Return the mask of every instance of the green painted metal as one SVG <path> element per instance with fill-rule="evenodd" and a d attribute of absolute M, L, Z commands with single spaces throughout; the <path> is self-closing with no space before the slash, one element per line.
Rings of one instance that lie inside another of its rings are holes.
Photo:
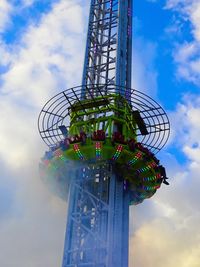
<path fill-rule="evenodd" d="M 128 184 L 127 185 L 130 191 L 130 205 L 141 203 L 144 199 L 149 198 L 160 188 L 162 182 L 161 173 L 159 167 L 159 163 L 152 157 L 145 158 L 148 153 L 140 150 L 138 147 L 131 151 L 128 144 L 122 144 L 115 142 L 110 138 L 107 138 L 103 141 L 95 141 L 87 137 L 84 143 L 80 142 L 69 144 L 68 148 L 63 150 L 59 148 L 53 153 L 51 158 L 47 160 L 44 158 L 41 167 L 42 176 L 49 177 L 53 177 L 56 181 L 56 175 L 60 176 L 59 172 L 63 172 L 63 168 L 70 168 L 73 162 L 80 162 L 84 166 L 100 166 L 109 162 L 113 167 L 116 174 L 119 173 Z M 119 147 L 121 148 L 121 151 L 116 158 L 115 156 Z M 100 148 L 98 151 L 98 158 L 97 155 L 97 142 Z M 61 191 L 63 190 L 62 182 L 60 182 Z M 74 150 L 78 147 L 79 153 Z M 66 183 L 65 179 L 63 183 Z M 135 194 L 137 193 L 138 197 Z"/>
<path fill-rule="evenodd" d="M 119 94 L 108 94 L 110 95 L 99 96 L 94 98 L 92 102 L 89 100 L 83 100 L 76 103 L 72 106 L 71 110 L 69 134 L 72 135 L 78 135 L 82 131 L 86 133 L 86 134 L 90 134 L 95 131 L 100 130 L 105 131 L 107 137 L 110 138 L 112 137 L 114 126 L 119 126 L 117 127 L 122 129 L 121 133 L 127 141 L 130 138 L 136 138 L 136 124 L 131 107 L 127 100 Z"/>
<path fill-rule="evenodd" d="M 42 170 L 46 169 L 44 173 L 54 173 L 54 176 L 66 166 L 78 161 L 89 166 L 101 166 L 108 163 L 111 164 L 115 173 L 119 173 L 128 184 L 130 192 L 130 204 L 137 204 L 141 202 L 146 198 L 150 198 L 161 185 L 163 179 L 161 173 L 159 166 L 159 162 L 153 154 L 148 149 L 143 147 L 136 139 L 136 122 L 134 119 L 134 114 L 130 105 L 125 98 L 117 94 L 111 94 L 101 97 L 99 96 L 93 99 L 93 102 L 86 100 L 79 101 L 71 106 L 71 124 L 69 128 L 69 135 L 65 140 L 63 149 L 57 148 L 53 153 L 49 160 L 44 157 Z M 99 137 L 98 133 L 103 133 L 103 138 Z M 114 134 L 119 134 L 118 139 Z M 83 132 L 84 138 L 80 137 Z M 118 128 L 122 128 L 119 133 Z M 130 145 L 133 141 L 133 147 Z"/>

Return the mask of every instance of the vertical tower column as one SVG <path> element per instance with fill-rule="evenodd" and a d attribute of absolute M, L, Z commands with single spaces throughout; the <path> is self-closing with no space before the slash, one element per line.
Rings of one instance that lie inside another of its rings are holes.
<path fill-rule="evenodd" d="M 83 72 L 82 84 L 85 85 L 101 84 L 105 85 L 110 84 L 114 84 L 131 88 L 131 71 L 132 49 L 132 0 L 92 0 L 90 10 L 88 29 L 85 57 Z M 85 98 L 86 96 L 83 88 L 82 97 Z"/>
<path fill-rule="evenodd" d="M 100 166 L 93 164 L 86 166 L 77 168 L 77 174 L 71 186 L 68 209 L 67 226 L 64 251 L 63 263 L 63 267 L 79 267 L 83 266 L 90 267 L 128 267 L 128 243 L 129 221 L 129 195 L 122 177 L 115 175 L 108 162 Z M 114 84 L 119 86 L 131 87 L 131 60 L 132 26 L 132 0 L 91 0 L 88 30 L 84 65 L 82 83 L 84 85 L 81 94 L 82 99 L 88 99 L 92 96 L 98 96 L 99 93 L 92 89 L 92 85 L 98 84 L 102 85 L 102 95 L 107 93 L 106 89 L 107 85 Z M 124 96 L 129 100 L 131 90 L 127 89 Z M 90 94 L 85 90 L 85 86 L 91 88 Z"/>
<path fill-rule="evenodd" d="M 122 266 L 128 267 L 128 246 L 129 240 L 128 236 L 129 232 L 129 195 L 127 191 L 123 182 L 117 177 L 113 174 L 110 181 L 109 190 L 109 206 L 108 229 L 108 235 L 107 242 L 108 250 L 107 265 L 105 266 L 114 267 L 124 267 Z"/>

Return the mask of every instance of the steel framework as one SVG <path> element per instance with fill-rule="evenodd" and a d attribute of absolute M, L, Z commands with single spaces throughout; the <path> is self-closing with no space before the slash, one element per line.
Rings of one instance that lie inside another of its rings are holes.
<path fill-rule="evenodd" d="M 100 267 L 124 267 L 128 266 L 128 244 L 129 222 L 129 191 L 124 189 L 123 179 L 118 179 L 112 171 L 111 166 L 106 165 L 99 167 L 93 165 L 78 170 L 76 178 L 72 183 L 69 204 L 65 245 L 64 252 L 63 267 L 75 266 Z M 101 91 L 102 95 L 107 93 L 107 85 L 116 84 L 131 88 L 131 41 L 132 36 L 131 32 L 132 24 L 132 0 L 92 0 L 90 10 L 87 41 L 82 84 L 82 99 L 91 98 L 91 94 L 96 96 L 100 93 L 96 90 L 85 91 L 85 87 L 98 84 L 105 84 Z M 130 93 L 127 91 L 125 96 L 129 97 Z"/>
<path fill-rule="evenodd" d="M 84 85 L 105 84 L 115 84 L 131 88 L 131 77 L 132 43 L 132 0 L 92 0 L 90 10 L 87 41 L 82 83 Z M 83 97 L 85 97 L 85 92 L 83 89 Z"/>
<path fill-rule="evenodd" d="M 39 116 L 38 123 L 40 134 L 45 143 L 50 147 L 53 147 L 63 140 L 63 135 L 60 130 L 60 126 L 65 125 L 69 132 L 71 122 L 69 119 L 72 110 L 75 103 L 79 104 L 81 107 L 84 115 L 77 117 L 80 122 L 79 124 L 85 127 L 89 125 L 87 120 L 84 121 L 84 116 L 99 123 L 108 120 L 109 116 L 110 104 L 105 104 L 105 106 L 93 108 L 91 113 L 88 112 L 87 108 L 82 105 L 81 97 L 83 90 L 90 97 L 89 100 L 94 104 L 97 98 L 92 93 L 94 90 L 102 98 L 105 103 L 108 98 L 116 93 L 123 95 L 130 91 L 129 102 L 133 110 L 139 111 L 146 126 L 148 134 L 143 135 L 137 124 L 135 127 L 135 133 L 138 141 L 150 150 L 154 154 L 158 153 L 164 146 L 168 140 L 170 128 L 168 117 L 162 107 L 153 99 L 140 91 L 133 89 L 127 89 L 126 87 L 113 85 L 88 85 L 84 86 L 82 85 L 64 90 L 53 97 L 45 104 Z M 91 114 L 99 114 L 104 114 L 100 117 L 90 118 Z M 96 129 L 104 129 L 103 125 L 100 126 Z M 106 90 L 107 94 L 102 95 L 102 92 Z M 126 117 L 126 122 L 131 123 L 131 118 L 129 121 Z M 94 130 L 92 126 L 90 131 Z"/>

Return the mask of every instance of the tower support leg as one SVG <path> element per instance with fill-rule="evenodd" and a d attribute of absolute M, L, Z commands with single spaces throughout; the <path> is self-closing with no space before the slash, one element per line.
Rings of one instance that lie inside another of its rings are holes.
<path fill-rule="evenodd" d="M 119 180 L 113 173 L 109 165 L 105 164 L 104 166 L 98 167 L 92 166 L 80 169 L 77 172 L 76 178 L 72 182 L 69 196 L 67 225 L 65 241 L 63 263 L 62 267 L 79 267 L 83 266 L 90 267 L 128 267 L 128 243 L 129 221 L 129 197 L 128 192 L 125 187 L 124 182 Z"/>

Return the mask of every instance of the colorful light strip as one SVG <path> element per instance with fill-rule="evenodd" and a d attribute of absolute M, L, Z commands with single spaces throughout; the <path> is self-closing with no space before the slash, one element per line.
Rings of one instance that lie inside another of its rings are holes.
<path fill-rule="evenodd" d="M 138 152 L 133 159 L 128 162 L 128 166 L 134 165 L 138 160 L 139 159 L 142 157 L 142 153 L 140 152 Z"/>
<path fill-rule="evenodd" d="M 115 153 L 112 158 L 112 160 L 116 161 L 119 157 L 121 154 L 123 150 L 123 146 L 122 145 L 118 145 L 117 148 L 116 152 Z"/>
<path fill-rule="evenodd" d="M 137 198 L 143 199 L 146 198 L 146 191 L 145 193 L 141 193 L 137 195 Z"/>
<path fill-rule="evenodd" d="M 160 185 L 155 185 L 157 186 L 143 186 L 143 189 L 148 191 L 152 191 L 157 189 L 160 188 Z"/>
<path fill-rule="evenodd" d="M 62 156 L 59 157 L 62 161 L 67 162 L 68 162 L 67 158 L 62 155 Z"/>
<path fill-rule="evenodd" d="M 157 166 L 158 165 L 154 162 L 151 162 L 151 163 L 144 167 L 137 170 L 136 172 L 141 173 L 145 172 Z"/>
<path fill-rule="evenodd" d="M 80 150 L 79 145 L 78 144 L 74 144 L 73 147 L 74 151 L 78 157 L 82 160 L 84 160 L 84 157 Z"/>
<path fill-rule="evenodd" d="M 146 194 L 144 193 L 143 193 L 139 196 L 142 198 L 146 198 Z"/>
<path fill-rule="evenodd" d="M 62 152 L 61 150 L 57 150 L 54 152 L 54 156 L 57 157 L 61 157 L 63 153 Z"/>
<path fill-rule="evenodd" d="M 54 156 L 55 156 L 65 162 L 69 161 L 67 160 L 65 156 L 64 158 L 63 151 L 61 150 L 57 150 L 54 152 Z"/>
<path fill-rule="evenodd" d="M 95 144 L 96 158 L 96 159 L 100 159 L 102 155 L 102 146 L 101 142 L 96 142 Z"/>
<path fill-rule="evenodd" d="M 161 174 L 159 173 L 153 176 L 147 177 L 145 177 L 143 179 L 143 181 L 148 181 L 146 182 L 154 181 L 160 178 L 161 178 Z"/>

